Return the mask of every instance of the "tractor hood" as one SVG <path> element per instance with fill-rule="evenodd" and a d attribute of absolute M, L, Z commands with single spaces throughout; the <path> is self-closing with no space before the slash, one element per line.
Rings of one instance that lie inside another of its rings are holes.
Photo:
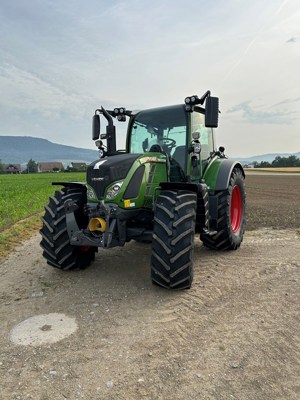
<path fill-rule="evenodd" d="M 98 199 L 103 198 L 107 186 L 113 182 L 125 179 L 131 167 L 134 162 L 141 154 L 129 154 L 127 153 L 125 154 L 116 155 L 97 160 L 89 165 L 87 171 L 87 181 L 88 185 L 92 187 L 96 194 Z"/>

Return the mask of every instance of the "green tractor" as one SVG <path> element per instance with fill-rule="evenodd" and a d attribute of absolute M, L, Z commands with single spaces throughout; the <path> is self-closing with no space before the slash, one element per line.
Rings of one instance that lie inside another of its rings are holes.
<path fill-rule="evenodd" d="M 216 250 L 235 250 L 241 245 L 245 228 L 245 174 L 240 163 L 227 158 L 222 147 L 217 150 L 213 128 L 218 127 L 219 100 L 207 91 L 201 98 L 194 96 L 186 97 L 184 104 L 133 112 L 120 107 L 113 110 L 97 109 L 93 118 L 93 138 L 99 150 L 99 159 L 90 164 L 87 170 L 86 183 L 70 182 L 52 182 L 63 187 L 55 192 L 45 210 L 41 232 L 43 255 L 49 265 L 65 270 L 85 268 L 93 261 L 98 248 L 109 248 L 124 245 L 131 240 L 142 242 L 152 242 L 151 271 L 152 282 L 167 289 L 186 289 L 191 287 L 193 276 L 193 260 L 194 238 L 196 233 L 206 247 Z M 116 134 L 113 118 L 123 122 L 129 118 L 125 150 L 116 150 Z M 100 117 L 107 120 L 106 133 L 100 133 Z"/>

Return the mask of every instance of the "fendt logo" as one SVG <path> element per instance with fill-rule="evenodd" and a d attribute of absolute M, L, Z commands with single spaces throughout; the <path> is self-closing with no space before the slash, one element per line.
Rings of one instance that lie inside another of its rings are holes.
<path fill-rule="evenodd" d="M 96 178 L 91 178 L 92 181 L 102 181 L 106 179 L 103 177 L 94 177 Z"/>
<path fill-rule="evenodd" d="M 99 169 L 100 166 L 108 160 L 102 160 L 98 162 L 94 165 L 93 169 Z"/>

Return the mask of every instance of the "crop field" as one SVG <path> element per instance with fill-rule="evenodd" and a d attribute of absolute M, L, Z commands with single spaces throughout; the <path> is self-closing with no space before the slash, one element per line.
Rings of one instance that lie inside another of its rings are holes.
<path fill-rule="evenodd" d="M 44 205 L 48 202 L 48 197 L 54 193 L 55 187 L 51 185 L 52 181 L 85 181 L 85 173 L 60 173 L 56 174 L 52 173 L 46 173 L 44 174 L 26 174 L 14 175 L 10 174 L 6 175 L 0 175 L 0 232 L 10 227 L 18 221 L 38 213 L 42 210 Z"/>

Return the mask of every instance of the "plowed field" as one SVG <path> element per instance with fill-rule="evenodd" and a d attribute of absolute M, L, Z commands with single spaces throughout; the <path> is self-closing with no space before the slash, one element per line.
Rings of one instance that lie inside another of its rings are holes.
<path fill-rule="evenodd" d="M 291 228 L 300 229 L 300 174 L 274 174 L 270 173 L 266 174 L 255 174 L 251 173 L 246 174 L 247 206 L 247 229 L 251 230 L 263 227 L 272 227 L 275 229 Z"/>

